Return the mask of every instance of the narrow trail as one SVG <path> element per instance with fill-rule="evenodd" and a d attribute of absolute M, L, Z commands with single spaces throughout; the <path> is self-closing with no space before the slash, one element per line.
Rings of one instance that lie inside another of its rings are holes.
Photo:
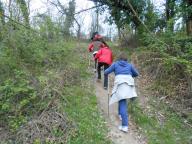
<path fill-rule="evenodd" d="M 107 123 L 107 126 L 109 130 L 108 137 L 109 138 L 111 139 L 114 144 L 143 144 L 143 143 L 140 139 L 140 137 L 136 131 L 137 131 L 134 125 L 129 118 L 129 129 L 128 133 L 124 133 L 118 130 L 118 127 L 121 123 L 118 117 L 117 110 L 117 103 L 110 106 L 109 109 L 109 117 L 108 114 L 108 91 L 103 89 L 103 83 L 101 82 L 95 82 L 95 86 L 96 94 L 98 100 L 98 104 L 101 111 Z M 112 88 L 112 82 L 110 85 L 110 91 Z M 111 82 L 113 81 L 111 80 L 110 80 Z"/>
<path fill-rule="evenodd" d="M 107 138 L 111 139 L 114 144 L 146 144 L 146 142 L 140 134 L 139 134 L 137 129 L 135 125 L 131 120 L 131 116 L 129 114 L 129 128 L 128 133 L 121 132 L 118 128 L 118 127 L 121 123 L 121 122 L 118 117 L 118 111 L 117 113 L 118 108 L 117 107 L 117 103 L 114 104 L 109 107 L 109 116 L 108 113 L 108 91 L 103 88 L 103 78 L 101 82 L 96 82 L 96 73 L 93 72 L 93 64 L 91 61 L 91 56 L 87 53 L 85 56 L 86 58 L 89 62 L 89 71 L 94 75 L 92 81 L 94 83 L 96 96 L 97 98 L 99 110 L 100 110 L 102 114 L 105 119 L 108 130 Z M 111 95 L 112 88 L 113 86 L 114 76 L 109 76 L 110 82 L 110 92 L 109 92 Z M 102 79 L 103 77 L 103 71 L 102 73 Z"/>

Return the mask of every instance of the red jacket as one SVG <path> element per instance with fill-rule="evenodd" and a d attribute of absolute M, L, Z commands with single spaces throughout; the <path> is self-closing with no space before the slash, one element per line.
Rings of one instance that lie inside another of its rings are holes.
<path fill-rule="evenodd" d="M 108 47 L 105 47 L 101 48 L 95 56 L 95 59 L 98 59 L 98 62 L 101 62 L 106 63 L 110 65 L 111 65 L 113 60 L 112 57 L 112 52 Z"/>

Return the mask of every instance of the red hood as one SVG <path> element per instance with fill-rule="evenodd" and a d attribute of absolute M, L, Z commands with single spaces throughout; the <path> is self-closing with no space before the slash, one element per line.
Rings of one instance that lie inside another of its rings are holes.
<path fill-rule="evenodd" d="M 95 58 L 98 59 L 98 62 L 103 62 L 108 64 L 111 65 L 113 60 L 112 57 L 112 53 L 111 49 L 108 48 L 108 47 L 104 47 L 100 49 L 96 55 Z"/>

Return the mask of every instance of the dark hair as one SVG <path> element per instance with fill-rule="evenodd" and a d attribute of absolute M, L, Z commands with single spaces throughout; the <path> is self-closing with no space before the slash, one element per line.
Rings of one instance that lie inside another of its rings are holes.
<path fill-rule="evenodd" d="M 121 52 L 118 57 L 118 60 L 122 60 L 127 61 L 128 59 L 127 60 L 127 55 L 125 53 Z"/>
<path fill-rule="evenodd" d="M 102 42 L 105 46 L 109 47 L 109 45 L 105 42 L 103 38 L 99 40 L 101 41 L 99 42 Z"/>
<path fill-rule="evenodd" d="M 93 40 L 95 36 L 96 34 L 97 36 L 98 32 L 93 32 L 91 38 L 91 40 Z"/>
<path fill-rule="evenodd" d="M 102 42 L 105 46 L 109 47 L 109 45 L 104 41 L 103 37 L 98 39 L 95 41 L 99 41 Z M 93 42 L 95 35 L 96 35 L 100 34 L 97 32 L 93 32 L 91 39 Z"/>

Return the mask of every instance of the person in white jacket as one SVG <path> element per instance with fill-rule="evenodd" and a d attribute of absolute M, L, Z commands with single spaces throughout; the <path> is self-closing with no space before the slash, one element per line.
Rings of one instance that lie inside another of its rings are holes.
<path fill-rule="evenodd" d="M 105 70 L 104 74 L 107 75 L 113 72 L 115 73 L 115 76 L 114 87 L 112 91 L 112 94 L 109 105 L 110 104 L 114 104 L 112 103 L 118 102 L 119 106 L 118 107 L 118 111 L 119 115 L 122 120 L 122 125 L 119 126 L 119 130 L 123 131 L 124 132 L 128 132 L 128 118 L 127 103 L 126 99 L 134 97 L 138 97 L 137 96 L 135 89 L 135 85 L 133 77 L 137 77 L 139 75 L 138 72 L 133 65 L 128 62 L 127 57 L 125 53 L 121 53 L 119 56 L 118 60 L 114 63 L 107 69 Z"/>

